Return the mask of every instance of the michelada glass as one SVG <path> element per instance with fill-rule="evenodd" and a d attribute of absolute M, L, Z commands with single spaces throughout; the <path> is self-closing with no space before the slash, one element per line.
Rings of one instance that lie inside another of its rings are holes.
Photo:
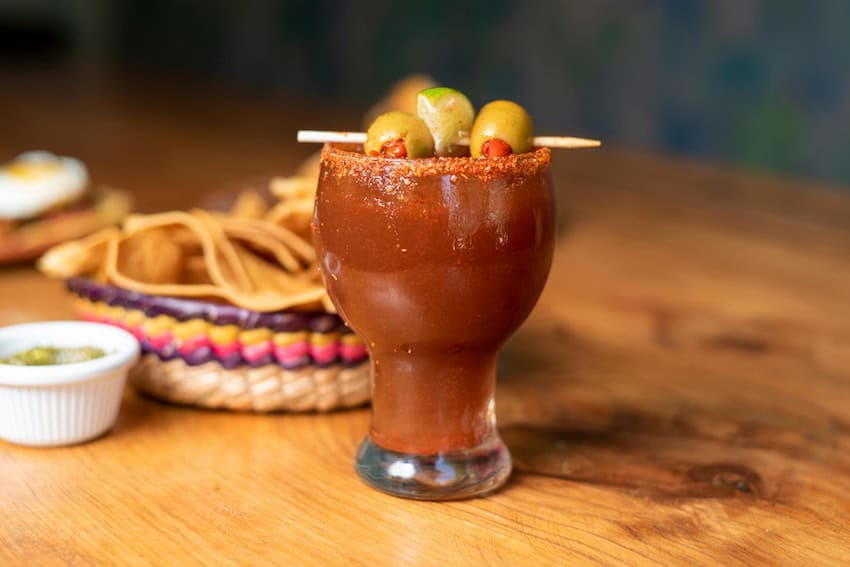
<path fill-rule="evenodd" d="M 497 356 L 501 346 L 529 315 L 547 280 L 554 248 L 555 214 L 549 148 L 496 158 L 444 157 L 401 159 L 365 156 L 357 147 L 328 145 L 323 148 L 313 230 L 320 268 L 331 299 L 344 320 L 367 344 L 372 364 L 372 410 L 370 431 L 357 452 L 356 468 L 362 479 L 377 489 L 402 497 L 431 500 L 462 498 L 483 494 L 501 486 L 511 473 L 511 458 L 496 429 L 494 398 Z"/>

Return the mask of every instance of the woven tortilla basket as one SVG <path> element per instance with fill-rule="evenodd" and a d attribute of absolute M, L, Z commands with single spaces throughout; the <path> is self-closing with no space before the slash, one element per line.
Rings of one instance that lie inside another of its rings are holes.
<path fill-rule="evenodd" d="M 83 278 L 70 278 L 66 284 L 74 299 L 74 310 L 79 318 L 119 326 L 133 333 L 140 342 L 143 356 L 130 374 L 130 383 L 142 393 L 167 402 L 213 409 L 261 412 L 284 411 L 327 411 L 361 405 L 369 400 L 369 366 L 365 346 L 342 322 L 338 315 L 322 312 L 309 313 L 293 311 L 261 313 L 232 306 L 191 299 L 147 295 Z"/>

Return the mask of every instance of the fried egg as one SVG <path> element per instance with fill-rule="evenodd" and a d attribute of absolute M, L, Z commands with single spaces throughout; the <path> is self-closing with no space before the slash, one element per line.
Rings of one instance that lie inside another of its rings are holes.
<path fill-rule="evenodd" d="M 35 217 L 58 206 L 78 200 L 85 192 L 89 182 L 88 172 L 84 164 L 75 158 L 57 156 L 47 152 L 26 152 L 0 167 L 0 218 L 11 219 L 23 219 Z"/>

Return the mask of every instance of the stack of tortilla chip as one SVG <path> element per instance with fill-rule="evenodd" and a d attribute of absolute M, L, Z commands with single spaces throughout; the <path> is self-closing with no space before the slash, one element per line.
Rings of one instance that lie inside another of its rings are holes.
<path fill-rule="evenodd" d="M 310 219 L 296 213 L 312 207 L 312 196 L 308 205 L 297 198 L 287 199 L 291 211 L 282 211 L 280 204 L 267 210 L 260 196 L 253 193 L 243 193 L 229 213 L 219 213 L 197 209 L 186 212 L 177 211 L 148 215 L 129 215 L 119 228 L 107 228 L 83 239 L 59 245 L 48 251 L 39 261 L 39 268 L 50 277 L 84 276 L 145 294 L 192 298 L 228 303 L 251 310 L 263 312 L 293 309 L 333 311 L 333 307 L 326 295 L 316 265 L 315 253 L 305 234 Z M 280 222 L 293 223 L 294 231 Z"/>

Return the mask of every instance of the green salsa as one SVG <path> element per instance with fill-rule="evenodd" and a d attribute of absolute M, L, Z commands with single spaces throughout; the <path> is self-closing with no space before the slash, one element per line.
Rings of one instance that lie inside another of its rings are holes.
<path fill-rule="evenodd" d="M 17 353 L 11 356 L 0 359 L 0 364 L 23 366 L 37 366 L 67 364 L 87 361 L 103 357 L 107 354 L 100 348 L 94 347 L 61 348 L 53 347 L 35 347 L 28 350 Z"/>

